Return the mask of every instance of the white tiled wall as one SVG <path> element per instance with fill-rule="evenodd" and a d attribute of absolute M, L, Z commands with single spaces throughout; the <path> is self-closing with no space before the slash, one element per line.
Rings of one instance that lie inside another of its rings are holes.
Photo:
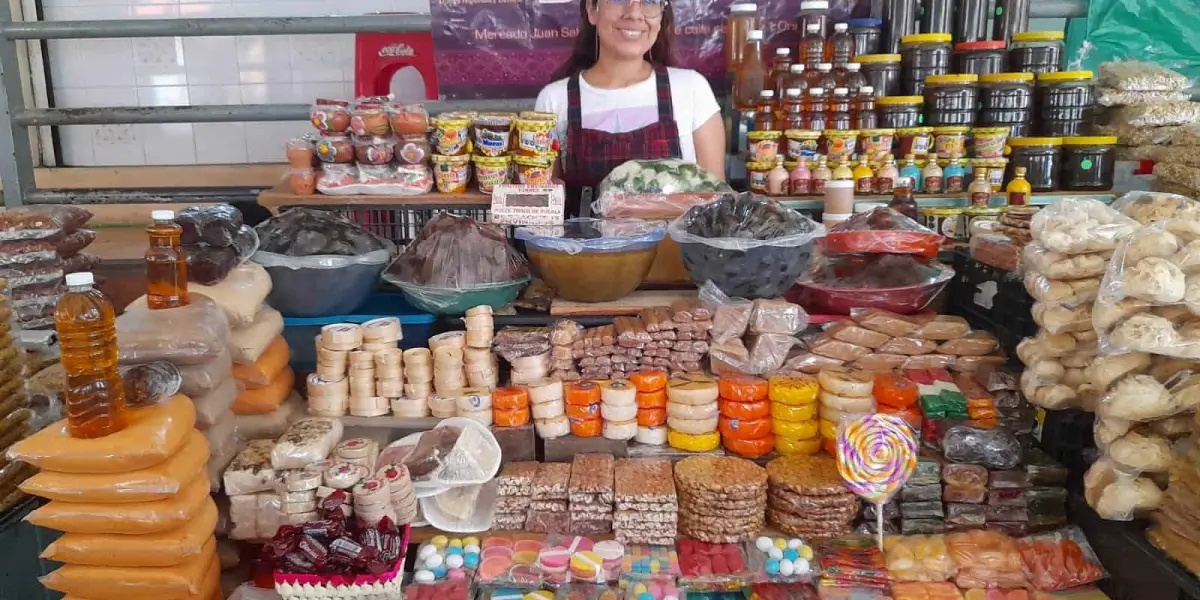
<path fill-rule="evenodd" d="M 65 40 L 51 40 L 47 46 L 55 106 L 66 108 L 97 106 L 156 106 L 216 104 L 307 103 L 318 97 L 349 97 L 353 96 L 354 36 L 335 35 Z M 290 137 L 312 130 L 305 122 L 70 126 L 59 128 L 64 164 L 71 166 L 220 164 L 283 162 L 283 143 Z M 428 0 L 237 0 L 222 2 L 182 0 L 43 0 L 45 20 L 71 20 L 151 18 L 268 17 L 354 15 L 378 12 L 428 12 Z"/>

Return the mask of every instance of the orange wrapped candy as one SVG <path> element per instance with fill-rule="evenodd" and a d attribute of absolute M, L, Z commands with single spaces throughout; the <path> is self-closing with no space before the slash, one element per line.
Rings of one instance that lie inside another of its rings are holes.
<path fill-rule="evenodd" d="M 568 405 L 587 405 L 599 403 L 601 399 L 600 388 L 597 384 L 591 381 L 568 381 L 563 384 L 565 399 Z"/>
<path fill-rule="evenodd" d="M 984 421 L 995 420 L 999 417 L 997 411 L 993 406 L 981 407 L 972 407 L 968 406 L 968 415 L 970 419 Z"/>
<path fill-rule="evenodd" d="M 724 399 L 740 402 L 755 402 L 768 399 L 768 381 L 758 377 L 742 374 L 729 374 L 719 376 L 718 386 L 720 395 Z"/>
<path fill-rule="evenodd" d="M 646 427 L 660 426 L 665 423 L 667 417 L 665 408 L 652 408 L 648 409 L 639 409 L 637 416 L 637 421 L 639 426 Z"/>
<path fill-rule="evenodd" d="M 963 600 L 963 596 L 955 584 L 948 582 L 928 583 L 924 582 L 893 582 L 891 586 L 893 600 Z"/>
<path fill-rule="evenodd" d="M 733 419 L 761 419 L 769 416 L 771 408 L 769 401 L 747 402 L 723 401 L 719 402 L 720 414 Z"/>
<path fill-rule="evenodd" d="M 667 401 L 667 397 L 665 389 L 655 390 L 657 391 L 645 392 L 639 391 L 636 396 L 639 409 L 644 409 L 665 408 Z"/>
<path fill-rule="evenodd" d="M 530 419 L 530 409 L 527 407 L 505 410 L 493 408 L 493 421 L 494 425 L 501 427 L 515 427 L 528 424 Z M 495 406 L 493 397 L 493 407 Z"/>
<path fill-rule="evenodd" d="M 881 414 L 890 414 L 901 418 L 911 427 L 915 430 L 920 430 L 922 425 L 922 415 L 918 407 L 912 406 L 903 409 L 899 409 L 891 406 L 879 405 L 877 412 Z"/>
<path fill-rule="evenodd" d="M 587 405 L 569 404 L 566 407 L 566 413 L 569 419 L 573 420 L 578 419 L 583 420 L 600 419 L 600 403 L 595 403 Z"/>
<path fill-rule="evenodd" d="M 492 393 L 492 405 L 494 409 L 501 410 L 512 410 L 524 408 L 528 408 L 529 404 L 529 399 L 527 390 L 519 387 L 502 387 L 495 389 Z"/>
<path fill-rule="evenodd" d="M 665 370 L 651 369 L 646 369 L 633 374 L 629 378 L 634 385 L 638 392 L 657 392 L 666 388 L 668 380 L 668 375 Z"/>
<path fill-rule="evenodd" d="M 887 406 L 903 409 L 914 405 L 918 399 L 918 388 L 914 382 L 902 376 L 891 373 L 878 373 L 875 378 L 873 392 L 877 403 L 880 407 Z"/>
<path fill-rule="evenodd" d="M 766 418 L 756 419 L 732 419 L 722 415 L 719 420 L 718 427 L 723 439 L 735 439 L 742 440 L 763 438 L 771 435 L 771 420 Z"/>
<path fill-rule="evenodd" d="M 824 451 L 831 456 L 837 457 L 836 444 L 836 440 L 826 437 L 821 437 L 821 446 Z"/>
<path fill-rule="evenodd" d="M 948 552 L 957 570 L 955 581 L 961 588 L 1026 588 L 1028 584 L 1019 548 L 1016 541 L 1004 534 L 993 530 L 978 530 L 948 534 L 945 539 Z"/>
<path fill-rule="evenodd" d="M 739 439 L 722 436 L 722 443 L 727 451 L 740 456 L 753 458 L 763 456 L 770 453 L 774 448 L 774 437 L 768 434 L 764 437 L 749 439 Z"/>
<path fill-rule="evenodd" d="M 570 429 L 572 434 L 578 437 L 596 437 L 601 435 L 603 425 L 602 419 L 597 417 L 593 419 L 570 419 Z"/>

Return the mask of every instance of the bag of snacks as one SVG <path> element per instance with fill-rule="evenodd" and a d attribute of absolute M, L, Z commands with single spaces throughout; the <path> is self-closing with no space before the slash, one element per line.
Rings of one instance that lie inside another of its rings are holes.
<path fill-rule="evenodd" d="M 1082 531 L 1077 527 L 1073 526 L 1049 533 L 1022 538 L 1018 543 L 1023 561 L 1035 588 L 1042 591 L 1057 591 L 1096 582 L 1106 577 L 1106 572 L 1095 555 Z"/>

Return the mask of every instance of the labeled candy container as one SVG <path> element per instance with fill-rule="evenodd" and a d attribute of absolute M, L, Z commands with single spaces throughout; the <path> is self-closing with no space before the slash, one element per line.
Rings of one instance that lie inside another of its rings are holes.
<path fill-rule="evenodd" d="M 419 547 L 414 567 L 413 582 L 425 584 L 443 580 L 456 581 L 470 579 L 470 574 L 480 566 L 481 560 L 480 540 L 476 537 L 452 538 L 442 535 L 437 535 Z"/>
<path fill-rule="evenodd" d="M 433 129 L 431 136 L 431 142 L 435 153 L 444 156 L 460 156 L 468 153 L 470 119 L 447 113 L 432 119 Z"/>
<path fill-rule="evenodd" d="M 814 574 L 814 549 L 798 538 L 776 538 L 761 536 L 755 540 L 746 544 L 747 557 L 751 557 L 750 566 L 772 582 L 810 581 Z"/>

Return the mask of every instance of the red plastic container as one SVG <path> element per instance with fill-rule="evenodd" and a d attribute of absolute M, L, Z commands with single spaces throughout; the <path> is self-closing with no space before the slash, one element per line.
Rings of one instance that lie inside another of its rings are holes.
<path fill-rule="evenodd" d="M 919 312 L 928 306 L 954 275 L 953 268 L 939 263 L 932 263 L 942 273 L 933 281 L 911 286 L 891 288 L 836 288 L 814 283 L 799 283 L 784 296 L 790 301 L 799 304 L 809 313 L 848 315 L 852 308 L 876 308 L 885 309 L 900 314 L 913 314 Z"/>
<path fill-rule="evenodd" d="M 826 255 L 830 256 L 852 254 L 870 254 L 877 253 L 900 254 L 910 254 L 928 258 L 936 258 L 943 237 L 936 233 L 926 233 L 914 231 L 859 230 L 842 232 L 830 231 L 825 237 L 818 240 L 818 244 Z"/>

